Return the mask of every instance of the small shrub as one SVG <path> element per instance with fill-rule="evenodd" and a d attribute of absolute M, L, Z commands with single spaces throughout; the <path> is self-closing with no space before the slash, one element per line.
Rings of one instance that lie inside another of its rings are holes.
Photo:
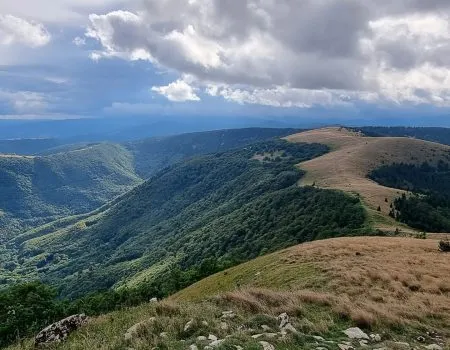
<path fill-rule="evenodd" d="M 447 238 L 446 240 L 441 240 L 439 243 L 439 250 L 443 252 L 450 252 L 450 242 Z"/>

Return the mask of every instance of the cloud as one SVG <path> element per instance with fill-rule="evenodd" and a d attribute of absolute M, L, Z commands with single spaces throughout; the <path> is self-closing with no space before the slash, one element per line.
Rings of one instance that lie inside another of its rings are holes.
<path fill-rule="evenodd" d="M 278 106 L 308 107 L 316 104 L 343 104 L 341 96 L 398 103 L 429 103 L 439 105 L 449 105 L 450 45 L 449 23 L 450 7 L 448 0 L 400 0 L 395 2 L 384 0 L 305 0 L 301 2 L 294 0 L 269 1 L 265 0 L 194 0 L 147 0 L 139 11 L 115 11 L 103 14 L 91 14 L 86 36 L 100 43 L 102 49 L 92 54 L 96 59 L 115 57 L 130 61 L 145 60 L 156 66 L 176 72 L 181 76 L 191 76 L 193 86 L 207 88 L 213 84 L 223 87 L 219 96 L 231 101 Z M 178 80 L 166 87 L 165 93 L 180 84 Z"/>
<path fill-rule="evenodd" d="M 180 79 L 166 86 L 152 87 L 152 91 L 164 96 L 169 100 L 175 102 L 195 101 L 199 101 L 200 99 L 196 94 L 194 90 L 188 83 Z"/>
<path fill-rule="evenodd" d="M 13 92 L 4 90 L 0 90 L 0 101 L 4 101 L 7 102 L 15 113 L 20 114 L 38 113 L 43 112 L 47 109 L 48 105 L 47 97 L 44 94 L 30 91 L 15 91 Z"/>
<path fill-rule="evenodd" d="M 39 23 L 27 21 L 27 20 L 11 15 L 4 15 L 0 14 L 0 44 L 4 45 L 21 44 L 30 47 L 35 48 L 47 45 L 51 39 L 51 35 L 43 25 Z"/>
<path fill-rule="evenodd" d="M 86 45 L 86 39 L 78 36 L 73 39 L 73 42 L 75 45 L 80 47 Z"/>
<path fill-rule="evenodd" d="M 63 25 L 64 27 L 73 26 L 78 26 L 81 24 L 86 24 L 88 14 L 97 11 L 108 11 L 113 8 L 121 7 L 126 5 L 129 8 L 133 8 L 135 2 L 139 4 L 140 0 L 51 0 L 0 0 L 0 13 L 9 14 L 22 18 L 32 18 L 39 22 Z"/>

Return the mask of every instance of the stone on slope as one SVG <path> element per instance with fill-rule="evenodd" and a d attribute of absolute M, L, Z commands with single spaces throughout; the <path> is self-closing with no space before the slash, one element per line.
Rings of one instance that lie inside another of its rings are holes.
<path fill-rule="evenodd" d="M 184 332 L 187 332 L 188 331 L 192 328 L 194 321 L 195 320 L 191 319 L 185 324 L 184 328 Z"/>
<path fill-rule="evenodd" d="M 279 328 L 284 328 L 289 322 L 289 315 L 288 317 L 287 313 L 281 313 L 277 318 L 277 319 L 280 323 Z"/>
<path fill-rule="evenodd" d="M 359 328 L 357 327 L 352 327 L 354 328 L 349 328 L 342 333 L 344 333 L 351 339 L 363 339 L 370 340 L 369 336 L 365 333 Z"/>
<path fill-rule="evenodd" d="M 431 344 L 427 346 L 424 347 L 428 350 L 442 350 L 442 347 L 439 345 L 435 344 Z"/>
<path fill-rule="evenodd" d="M 258 342 L 262 345 L 263 349 L 264 350 L 275 350 L 275 347 L 271 344 L 267 342 L 263 341 Z"/>
<path fill-rule="evenodd" d="M 140 329 L 155 321 L 156 319 L 155 317 L 151 317 L 149 320 L 143 321 L 136 324 L 129 328 L 126 332 L 124 336 L 125 340 L 128 341 L 132 340 L 133 338 L 138 337 L 139 329 Z"/>
<path fill-rule="evenodd" d="M 73 315 L 66 318 L 50 325 L 42 330 L 36 335 L 35 340 L 35 345 L 44 345 L 56 342 L 60 342 L 65 340 L 71 332 L 76 330 L 87 323 L 88 317 L 82 313 L 78 315 Z"/>
<path fill-rule="evenodd" d="M 209 334 L 208 339 L 208 340 L 213 341 L 214 341 L 218 340 L 217 336 L 213 335 L 214 334 Z"/>

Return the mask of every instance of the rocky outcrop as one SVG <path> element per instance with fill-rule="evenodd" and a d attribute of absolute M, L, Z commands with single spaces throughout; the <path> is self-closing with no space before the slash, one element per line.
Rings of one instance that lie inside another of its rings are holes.
<path fill-rule="evenodd" d="M 63 341 L 67 338 L 69 334 L 86 324 L 88 320 L 87 316 L 83 314 L 73 315 L 50 325 L 42 330 L 36 335 L 35 340 L 35 345 L 40 346 Z"/>

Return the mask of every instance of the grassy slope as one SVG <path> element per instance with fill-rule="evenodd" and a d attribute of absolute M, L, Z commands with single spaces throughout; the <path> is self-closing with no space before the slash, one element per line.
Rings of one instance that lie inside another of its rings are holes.
<path fill-rule="evenodd" d="M 371 171 L 383 165 L 401 162 L 415 164 L 420 164 L 425 160 L 432 164 L 441 159 L 446 160 L 450 159 L 450 147 L 436 143 L 408 138 L 394 137 L 366 137 L 358 133 L 350 131 L 344 128 L 325 128 L 292 135 L 286 138 L 291 142 L 316 142 L 325 144 L 331 147 L 333 151 L 321 157 L 303 163 L 298 166 L 306 171 L 306 175 L 302 180 L 301 184 L 306 185 L 314 184 L 321 188 L 329 188 L 341 190 L 346 192 L 359 194 L 366 206 L 373 224 L 376 228 L 390 230 L 400 227 L 405 231 L 409 231 L 408 227 L 403 227 L 388 216 L 390 205 L 403 191 L 379 185 L 367 177 Z M 382 212 L 376 211 L 379 205 Z"/>
<path fill-rule="evenodd" d="M 57 349 L 125 349 L 130 347 L 136 349 L 186 349 L 189 344 L 206 345 L 195 338 L 199 335 L 215 334 L 222 339 L 228 336 L 226 343 L 218 349 L 233 349 L 232 345 L 242 345 L 246 349 L 262 349 L 258 341 L 263 339 L 275 345 L 276 349 L 315 349 L 318 345 L 311 335 L 321 335 L 328 340 L 339 341 L 348 340 L 342 333 L 343 329 L 356 325 L 381 334 L 384 342 L 369 345 L 368 349 L 385 347 L 397 349 L 396 341 L 406 341 L 418 349 L 423 345 L 415 340 L 420 334 L 425 336 L 425 345 L 438 341 L 426 335 L 426 331 L 436 330 L 448 347 L 450 314 L 450 268 L 447 262 L 447 255 L 437 252 L 437 241 L 400 238 L 361 238 L 332 239 L 304 244 L 261 257 L 207 278 L 180 292 L 167 300 L 109 314 L 91 320 L 90 324 L 74 335 Z M 268 325 L 274 332 L 278 330 L 276 316 L 285 311 L 290 315 L 293 326 L 299 331 L 299 335 L 289 335 L 285 338 L 254 339 L 249 335 L 263 332 L 260 325 Z M 154 316 L 157 320 L 143 325 L 137 338 L 130 342 L 123 339 L 127 329 L 138 322 L 147 321 Z M 226 310 L 232 310 L 238 315 L 233 320 L 225 320 L 229 329 L 224 329 L 219 315 Z M 32 341 L 26 341 L 9 349 L 32 349 Z M 190 331 L 184 331 L 184 326 L 190 319 L 194 319 L 194 325 Z M 337 349 L 337 344 L 320 342 L 322 347 L 329 349 Z M 245 325 L 253 330 L 242 330 L 241 325 Z M 362 348 L 357 342 L 353 342 L 353 347 Z M 161 337 L 160 332 L 167 332 L 167 337 Z M 206 320 L 209 325 L 203 325 L 201 320 Z"/>

